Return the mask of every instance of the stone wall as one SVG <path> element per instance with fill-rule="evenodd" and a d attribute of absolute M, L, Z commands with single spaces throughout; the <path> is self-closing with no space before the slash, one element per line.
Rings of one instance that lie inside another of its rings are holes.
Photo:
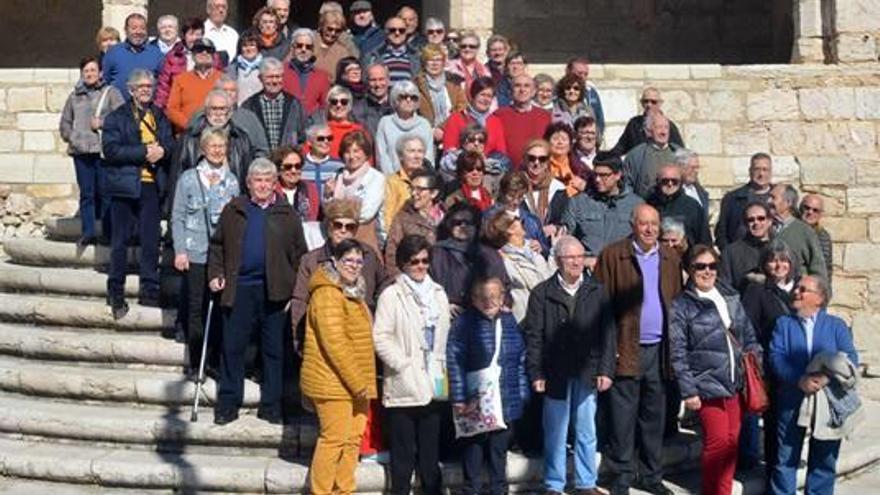
<path fill-rule="evenodd" d="M 880 130 L 880 65 L 770 65 L 742 66 L 696 65 L 593 65 L 591 76 L 599 88 L 607 119 L 606 143 L 613 146 L 628 119 L 638 111 L 639 91 L 648 83 L 662 90 L 667 112 L 679 126 L 689 147 L 702 154 L 701 178 L 715 201 L 712 215 L 723 192 L 747 180 L 748 157 L 756 151 L 769 151 L 774 157 L 776 179 L 794 184 L 804 192 L 818 192 L 826 198 L 827 225 L 835 241 L 834 310 L 854 322 L 859 334 L 870 335 L 869 329 L 880 324 L 880 154 L 877 147 Z M 73 167 L 57 134 L 59 114 L 77 76 L 76 70 L 0 70 L 0 186 L 0 215 L 5 235 L 37 235 L 45 216 L 72 214 L 76 209 Z M 559 75 L 563 67 L 556 65 L 533 65 L 532 71 Z"/>

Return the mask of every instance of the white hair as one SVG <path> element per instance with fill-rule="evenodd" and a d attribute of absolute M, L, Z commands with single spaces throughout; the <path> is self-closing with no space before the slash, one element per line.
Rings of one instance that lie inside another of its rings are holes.
<path fill-rule="evenodd" d="M 428 17 L 424 23 L 424 30 L 426 31 L 430 29 L 435 29 L 439 28 L 445 30 L 445 26 L 442 20 L 435 17 Z"/>
<path fill-rule="evenodd" d="M 169 20 L 174 21 L 175 25 L 179 28 L 179 20 L 177 16 L 170 14 L 164 14 L 166 15 L 161 15 L 157 20 L 157 27 L 164 21 Z"/>
<path fill-rule="evenodd" d="M 417 86 L 410 80 L 403 80 L 395 83 L 391 88 L 389 96 L 391 105 L 397 110 L 399 104 L 398 101 L 401 96 L 408 95 L 412 95 L 419 96 L 419 91 Z"/>
<path fill-rule="evenodd" d="M 267 57 L 262 60 L 259 67 L 260 76 L 272 70 L 283 70 L 283 63 L 276 58 L 272 57 Z"/>
<path fill-rule="evenodd" d="M 227 106 L 232 107 L 233 103 L 228 94 L 224 90 L 220 89 L 212 89 L 206 96 L 204 102 L 204 106 L 208 108 L 208 103 L 214 98 L 223 98 Z"/>
<path fill-rule="evenodd" d="M 293 31 L 289 39 L 291 44 L 293 44 L 297 38 L 305 36 L 309 38 L 313 45 L 316 43 L 316 35 L 314 31 L 310 29 L 306 28 L 298 28 Z"/>
<path fill-rule="evenodd" d="M 422 137 L 414 134 L 405 134 L 400 136 L 396 142 L 395 147 L 397 154 L 402 159 L 404 150 L 407 144 L 413 141 L 418 141 L 422 146 L 424 151 L 426 148 L 426 143 Z"/>
<path fill-rule="evenodd" d="M 278 2 L 284 2 L 289 9 L 291 3 L 290 0 L 267 0 L 266 2 L 266 6 L 271 8 L 274 4 Z"/>
<path fill-rule="evenodd" d="M 552 253 L 554 258 L 560 258 L 565 248 L 570 245 L 576 245 L 581 247 L 585 251 L 581 242 L 576 238 L 570 235 L 564 235 L 557 240 L 552 249 Z"/>
<path fill-rule="evenodd" d="M 277 173 L 277 168 L 273 162 L 266 158 L 261 157 L 253 160 L 248 167 L 247 177 L 249 180 L 252 176 L 263 175 L 270 175 L 275 176 Z"/>
<path fill-rule="evenodd" d="M 686 148 L 680 148 L 674 152 L 674 162 L 681 167 L 686 167 L 691 160 L 698 158 L 698 154 L 695 152 Z"/>
<path fill-rule="evenodd" d="M 661 232 L 667 233 L 665 232 L 673 233 L 679 236 L 684 237 L 686 234 L 684 225 L 682 221 L 672 217 L 665 217 L 661 223 Z"/>
<path fill-rule="evenodd" d="M 127 81 L 127 85 L 130 89 L 134 89 L 138 82 L 144 80 L 148 80 L 153 86 L 155 83 L 155 77 L 152 71 L 147 70 L 143 69 L 134 69 L 129 75 Z"/>

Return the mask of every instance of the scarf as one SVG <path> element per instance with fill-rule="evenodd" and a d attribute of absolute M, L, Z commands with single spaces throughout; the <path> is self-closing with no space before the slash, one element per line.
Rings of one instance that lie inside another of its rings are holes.
<path fill-rule="evenodd" d="M 369 163 L 365 163 L 357 170 L 352 172 L 343 168 L 340 172 L 338 176 L 341 181 L 342 187 L 338 187 L 334 188 L 334 198 L 339 199 L 350 196 L 350 192 L 357 188 L 370 169 Z"/>
<path fill-rule="evenodd" d="M 566 187 L 566 193 L 568 197 L 574 197 L 579 191 L 573 186 L 573 173 L 570 164 L 569 157 L 565 155 L 557 157 L 551 154 L 550 159 L 550 168 L 552 176 L 561 181 Z"/>
<path fill-rule="evenodd" d="M 299 215 L 303 218 L 308 218 L 311 207 L 308 196 L 307 190 L 307 186 L 302 182 L 297 183 L 293 189 L 286 188 L 277 182 L 278 192 L 284 195 L 288 202 Z"/>
<path fill-rule="evenodd" d="M 399 114 L 397 112 L 390 114 L 392 123 L 403 133 L 407 133 L 412 131 L 420 124 L 420 120 L 417 113 L 413 113 L 413 114 L 410 118 L 406 119 L 401 118 Z"/>
<path fill-rule="evenodd" d="M 224 180 L 229 169 L 228 165 L 226 164 L 218 168 L 212 166 L 206 159 L 202 159 L 199 163 L 196 168 L 199 177 L 202 183 L 207 189 L 214 185 L 218 184 Z"/>
<path fill-rule="evenodd" d="M 314 70 L 316 59 L 313 55 L 309 60 L 304 62 L 294 58 L 291 59 L 291 64 L 296 71 L 301 74 L 306 74 L 310 73 Z"/>
<path fill-rule="evenodd" d="M 323 265 L 326 274 L 331 281 L 338 286 L 347 298 L 362 301 L 364 301 L 366 292 L 366 284 L 363 275 L 360 275 L 354 285 L 346 285 L 342 283 L 341 278 L 332 261 L 330 261 Z"/>
<path fill-rule="evenodd" d="M 465 183 L 461 183 L 462 192 L 466 201 L 477 208 L 482 212 L 486 210 L 492 206 L 492 198 L 487 189 L 483 186 L 479 186 L 476 188 L 472 188 Z"/>
<path fill-rule="evenodd" d="M 535 258 L 536 253 L 530 248 L 527 241 L 522 247 L 518 247 L 513 245 L 509 243 L 506 244 L 500 249 L 503 254 L 507 255 L 511 255 L 514 257 L 518 256 L 524 258 L 533 263 Z"/>
<path fill-rule="evenodd" d="M 399 280 L 411 291 L 424 319 L 426 329 L 430 327 L 436 327 L 440 317 L 439 309 L 434 298 L 434 285 L 429 275 L 420 282 L 414 280 L 407 274 L 405 273 L 400 275 Z"/>
<path fill-rule="evenodd" d="M 547 213 L 549 206 L 549 187 L 554 177 L 549 173 L 545 173 L 543 177 L 536 183 L 529 176 L 529 183 L 530 189 L 526 197 L 526 201 L 529 208 L 540 220 L 546 220 Z M 537 189 L 538 195 L 538 200 L 536 205 L 534 193 Z"/>
<path fill-rule="evenodd" d="M 434 113 L 434 120 L 433 124 L 436 126 L 441 124 L 446 121 L 449 116 L 451 104 L 449 96 L 446 87 L 446 79 L 445 72 L 441 72 L 439 76 L 435 78 L 426 74 L 425 77 L 426 86 L 428 90 Z"/>
<path fill-rule="evenodd" d="M 246 60 L 241 54 L 237 56 L 234 63 L 235 63 L 238 70 L 246 75 L 259 68 L 259 66 L 263 59 L 263 55 L 259 52 L 257 56 L 251 61 Z"/>
<path fill-rule="evenodd" d="M 486 130 L 486 122 L 490 114 L 490 111 L 482 112 L 477 111 L 472 105 L 473 104 L 468 104 L 466 111 L 467 115 L 471 118 L 478 123 Z"/>
<path fill-rule="evenodd" d="M 280 33 L 276 32 L 275 35 L 270 37 L 260 33 L 260 38 L 261 48 L 271 48 L 277 45 L 281 37 Z"/>

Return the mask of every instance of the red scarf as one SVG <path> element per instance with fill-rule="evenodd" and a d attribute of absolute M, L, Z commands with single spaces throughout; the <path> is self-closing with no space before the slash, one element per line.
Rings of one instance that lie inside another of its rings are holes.
<path fill-rule="evenodd" d="M 493 199 L 486 188 L 480 185 L 476 190 L 472 188 L 465 183 L 461 183 L 462 192 L 466 201 L 477 208 L 481 212 L 485 211 L 491 207 L 493 203 Z M 475 193 L 479 194 L 479 198 L 474 198 Z"/>

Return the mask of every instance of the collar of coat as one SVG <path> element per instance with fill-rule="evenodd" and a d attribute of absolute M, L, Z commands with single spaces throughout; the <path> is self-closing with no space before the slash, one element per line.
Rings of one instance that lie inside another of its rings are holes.
<path fill-rule="evenodd" d="M 547 297 L 550 299 L 560 303 L 565 304 L 570 297 L 561 284 L 558 278 L 562 276 L 558 271 L 548 280 Z M 595 291 L 600 289 L 601 287 L 594 277 L 588 276 L 585 272 L 583 280 L 574 297 L 578 298 L 589 297 Z"/>

